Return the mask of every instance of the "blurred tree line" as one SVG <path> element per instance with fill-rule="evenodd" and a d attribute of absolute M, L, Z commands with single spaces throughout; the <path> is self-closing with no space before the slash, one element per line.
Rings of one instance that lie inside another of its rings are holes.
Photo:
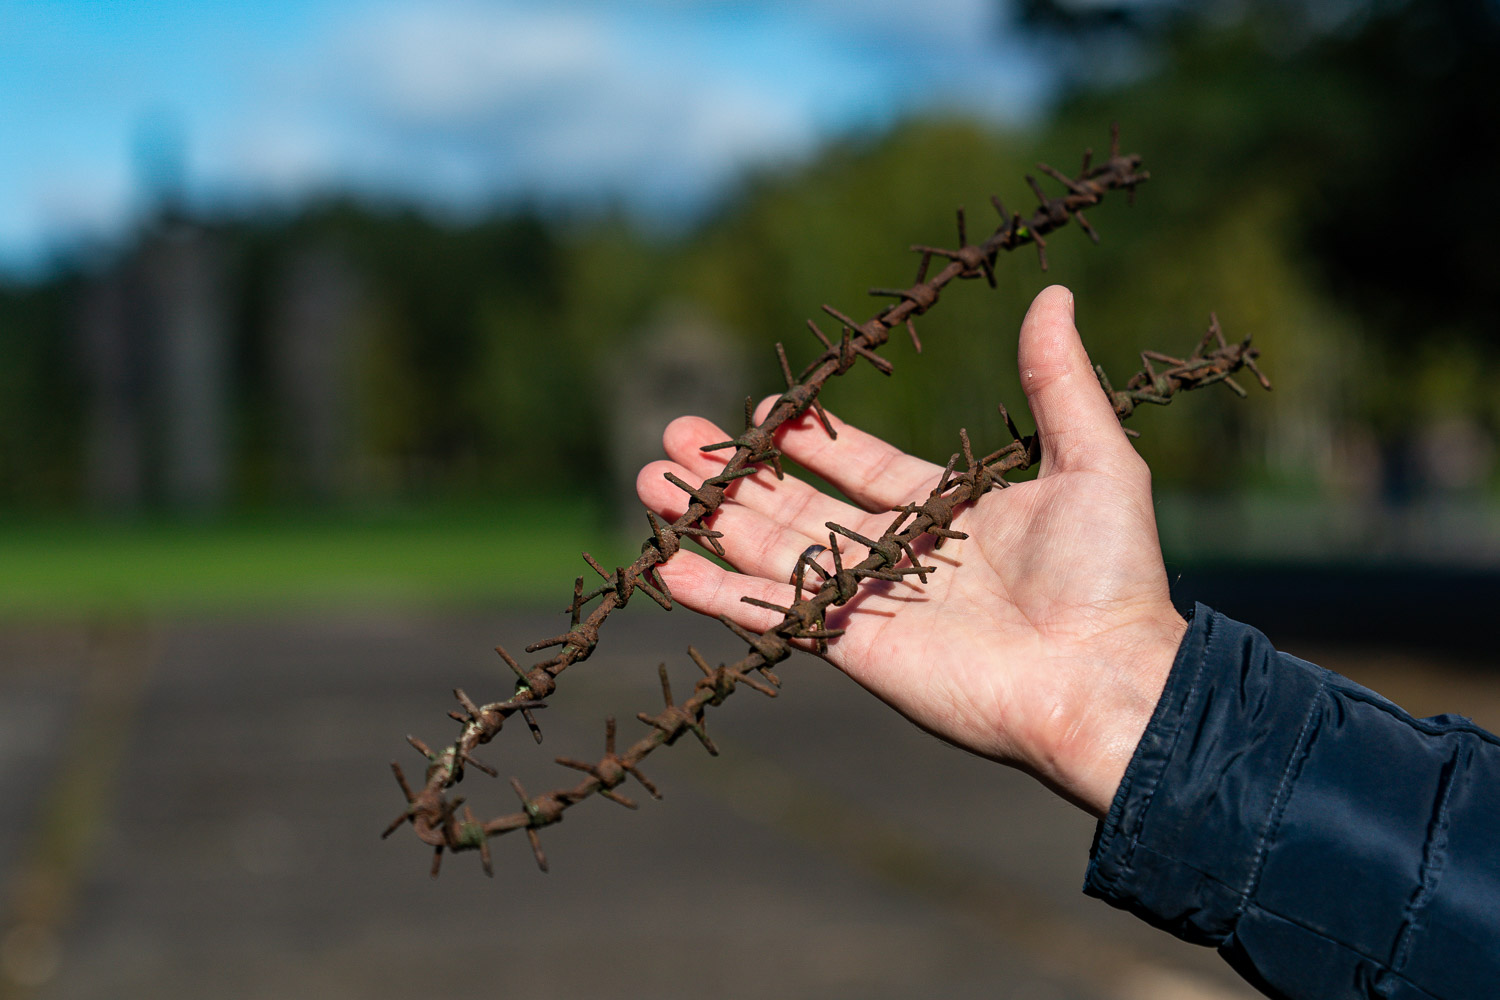
<path fill-rule="evenodd" d="M 910 243 L 953 244 L 955 206 L 967 206 L 971 235 L 990 225 L 989 194 L 1029 209 L 1024 176 L 1039 158 L 1071 171 L 1084 147 L 1104 148 L 1111 120 L 1154 174 L 1133 208 L 1116 198 L 1091 214 L 1101 246 L 1070 229 L 1049 241 L 1050 273 L 1028 251 L 999 264 L 997 292 L 978 282 L 952 288 L 920 328 L 926 353 L 893 339 L 894 379 L 864 368 L 830 386 L 825 401 L 843 416 L 939 462 L 955 449 L 960 425 L 984 442 L 1003 440 L 996 402 L 1021 410 L 1014 358 L 1016 328 L 1032 295 L 1053 280 L 1075 288 L 1086 343 L 1119 383 L 1137 366 L 1141 348 L 1187 352 L 1217 311 L 1229 337 L 1255 336 L 1277 391 L 1242 404 L 1224 391 L 1141 416 L 1142 446 L 1163 488 L 1396 497 L 1422 490 L 1487 491 L 1500 410 L 1489 238 L 1496 209 L 1482 188 L 1499 134 L 1489 75 L 1500 32 L 1488 1 L 1070 6 L 1037 0 L 1018 6 L 1023 25 L 1075 81 L 1044 123 L 1005 135 L 956 116 L 906 121 L 879 136 L 841 141 L 797 169 L 748 176 L 735 196 L 688 234 L 646 233 L 622 215 L 574 219 L 524 209 L 466 221 L 335 200 L 268 217 L 192 217 L 170 207 L 109 259 L 71 262 L 36 284 L 0 286 L 0 503 L 17 508 L 200 509 L 313 501 L 329 504 L 446 500 L 556 492 L 616 497 L 637 454 L 619 455 L 619 425 L 661 420 L 642 399 L 695 400 L 695 380 L 713 382 L 711 417 L 735 428 L 742 399 L 780 387 L 772 343 L 783 339 L 796 367 L 817 350 L 803 322 L 825 301 L 862 319 L 879 307 L 866 288 L 908 284 L 916 266 Z"/>

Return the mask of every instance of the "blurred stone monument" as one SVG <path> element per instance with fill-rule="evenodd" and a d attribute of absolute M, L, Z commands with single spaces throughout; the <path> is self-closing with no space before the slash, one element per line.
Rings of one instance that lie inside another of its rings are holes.
<path fill-rule="evenodd" d="M 673 418 L 694 413 L 714 421 L 731 434 L 739 434 L 744 422 L 741 403 L 750 384 L 743 365 L 744 352 L 728 333 L 689 304 L 677 303 L 663 308 L 652 320 L 626 338 L 601 380 L 607 391 L 611 412 L 609 450 L 613 482 L 611 504 L 626 529 L 644 528 L 644 518 L 635 490 L 636 474 L 645 463 L 663 457 L 662 431 Z"/>
<path fill-rule="evenodd" d="M 146 482 L 144 381 L 146 362 L 140 333 L 138 287 L 119 267 L 98 277 L 83 290 L 78 320 L 81 375 L 89 393 L 85 430 L 85 488 L 91 504 L 104 511 L 126 512 L 138 509 L 145 500 Z"/>
<path fill-rule="evenodd" d="M 143 260 L 154 343 L 156 407 L 161 450 L 161 488 L 164 501 L 175 510 L 204 512 L 219 507 L 225 499 L 229 470 L 228 439 L 228 325 L 223 248 L 201 228 L 185 223 L 171 223 L 145 247 Z"/>
<path fill-rule="evenodd" d="M 275 289 L 270 344 L 278 419 L 277 432 L 284 480 L 294 495 L 318 501 L 338 500 L 349 492 L 354 437 L 352 384 L 361 297 L 360 275 L 344 254 L 328 246 L 310 246 L 292 253 L 281 269 Z"/>
<path fill-rule="evenodd" d="M 90 502 L 102 509 L 126 513 L 153 499 L 181 511 L 208 511 L 224 501 L 230 472 L 228 445 L 228 351 L 230 331 L 227 312 L 225 253 L 213 236 L 193 224 L 167 219 L 143 240 L 138 249 L 95 278 L 83 292 L 79 314 L 80 369 L 88 391 L 86 481 Z"/>

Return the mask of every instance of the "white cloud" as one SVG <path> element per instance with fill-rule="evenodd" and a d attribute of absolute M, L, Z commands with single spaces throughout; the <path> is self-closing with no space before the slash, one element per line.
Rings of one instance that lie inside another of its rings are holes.
<path fill-rule="evenodd" d="M 551 88 L 604 78 L 617 69 L 611 43 L 598 21 L 577 13 L 454 3 L 388 8 L 354 30 L 352 39 L 334 61 L 351 71 L 353 81 L 390 114 L 417 122 L 462 121 L 487 112 L 498 102 L 525 100 Z"/>
<path fill-rule="evenodd" d="M 243 47 L 224 59 L 155 60 L 151 87 L 135 87 L 181 114 L 191 155 L 187 190 L 207 202 L 245 202 L 269 195 L 284 200 L 312 190 L 351 189 L 462 209 L 522 194 L 571 203 L 621 199 L 650 212 L 687 215 L 747 169 L 801 157 L 834 134 L 890 121 L 928 106 L 960 107 L 997 119 L 1023 117 L 1046 75 L 1003 42 L 993 0 L 824 0 L 737 2 L 554 0 L 541 4 L 507 0 L 354 0 L 284 32 L 234 36 Z M 127 224 L 143 193 L 132 189 L 128 142 L 139 101 L 125 96 L 107 106 L 114 132 L 64 164 L 10 171 L 10 208 L 0 199 L 0 246 L 44 241 L 40 235 Z M 142 59 L 161 39 L 148 31 L 120 50 Z M 182 44 L 172 51 L 199 52 L 204 47 Z"/>
<path fill-rule="evenodd" d="M 540 11 L 521 6 L 451 3 L 386 10 L 358 28 L 333 56 L 326 84 L 352 106 L 368 133 L 359 139 L 362 160 L 381 176 L 436 169 L 450 182 L 449 197 L 470 198 L 511 188 L 561 196 L 616 194 L 652 203 L 696 201 L 747 165 L 783 159 L 809 149 L 817 133 L 809 100 L 792 87 L 764 84 L 719 62 L 714 39 L 660 31 L 582 9 Z"/>
<path fill-rule="evenodd" d="M 954 50 L 965 50 L 995 41 L 1000 15 L 999 5 L 993 0 L 926 0 L 922 2 L 907 0 L 803 0 L 803 5 L 810 16 L 818 17 L 833 25 L 862 33 L 879 34 L 896 46 L 918 49 L 948 47 Z"/>

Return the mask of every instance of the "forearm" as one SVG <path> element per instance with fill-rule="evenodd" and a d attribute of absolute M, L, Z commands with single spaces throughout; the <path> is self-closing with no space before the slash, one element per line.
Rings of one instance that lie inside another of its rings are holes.
<path fill-rule="evenodd" d="M 1274 997 L 1489 997 L 1500 978 L 1500 853 L 1494 831 L 1500 828 L 1500 740 L 1462 719 L 1414 720 L 1386 700 L 1334 674 L 1278 652 L 1256 631 L 1200 607 L 1097 839 L 1085 890 L 1187 939 L 1216 946 L 1237 969 Z"/>

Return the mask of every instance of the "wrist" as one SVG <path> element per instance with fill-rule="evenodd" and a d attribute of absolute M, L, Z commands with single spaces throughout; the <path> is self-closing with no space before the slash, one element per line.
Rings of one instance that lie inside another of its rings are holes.
<path fill-rule="evenodd" d="M 1078 713 L 1052 746 L 1046 768 L 1059 792 L 1093 815 L 1101 818 L 1107 813 L 1127 767 L 1153 715 L 1189 625 L 1170 605 L 1164 611 L 1133 629 L 1130 637 L 1112 634 L 1101 637 L 1103 641 L 1089 668 L 1079 673 L 1085 687 L 1077 701 Z"/>

